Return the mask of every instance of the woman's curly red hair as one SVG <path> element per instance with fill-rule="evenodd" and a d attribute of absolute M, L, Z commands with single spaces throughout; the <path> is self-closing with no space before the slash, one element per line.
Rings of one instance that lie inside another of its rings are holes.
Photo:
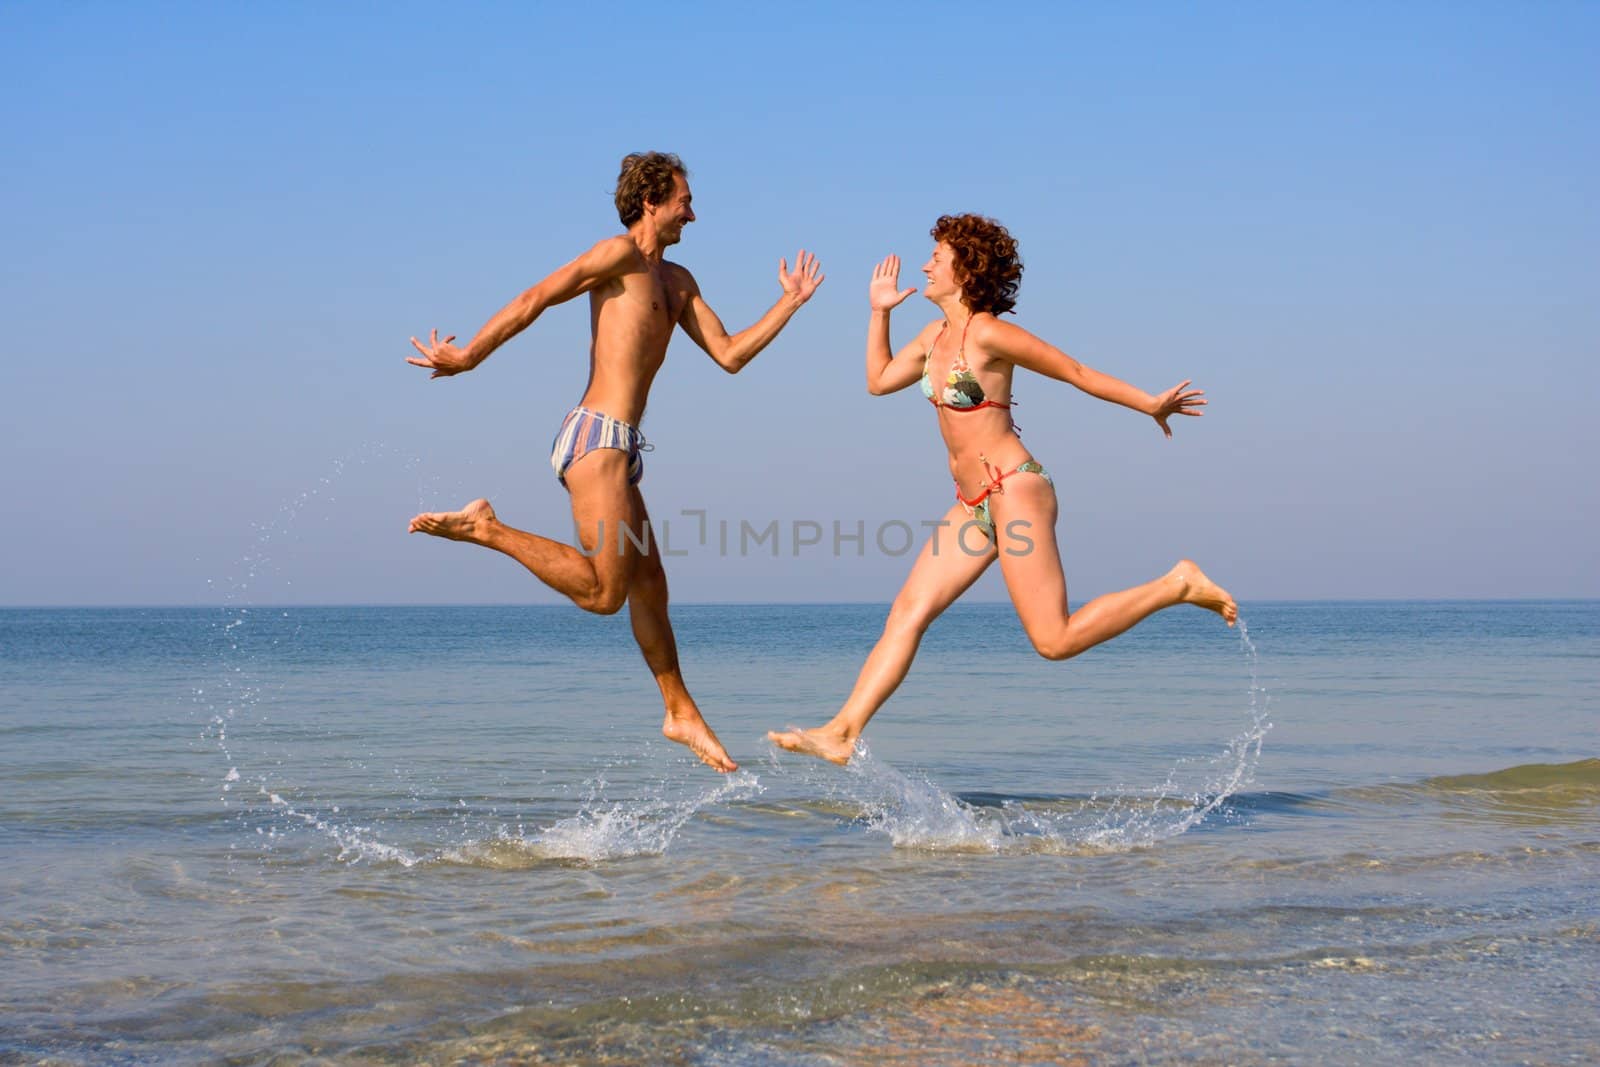
<path fill-rule="evenodd" d="M 972 214 L 941 216 L 930 231 L 932 238 L 948 245 L 953 251 L 956 277 L 968 305 L 973 312 L 1005 313 L 1014 308 L 1023 268 L 1015 240 L 1004 227 L 994 219 Z"/>

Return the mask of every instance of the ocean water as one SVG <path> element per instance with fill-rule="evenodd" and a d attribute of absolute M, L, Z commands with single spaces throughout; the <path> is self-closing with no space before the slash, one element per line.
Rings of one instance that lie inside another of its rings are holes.
<path fill-rule="evenodd" d="M 0 1063 L 911 1065 L 1117 1063 L 1596 1063 L 1600 1047 L 1600 602 L 1244 603 L 1245 634 L 1198 610 L 1173 609 L 1076 661 L 1052 665 L 1033 656 L 1008 605 L 958 605 L 934 626 L 908 681 L 867 732 L 868 752 L 846 769 L 776 752 L 762 738 L 769 727 L 816 724 L 835 710 L 882 623 L 883 606 L 680 606 L 673 610 L 689 684 L 742 770 L 720 777 L 659 736 L 659 699 L 621 617 L 595 618 L 565 607 L 0 610 Z"/>

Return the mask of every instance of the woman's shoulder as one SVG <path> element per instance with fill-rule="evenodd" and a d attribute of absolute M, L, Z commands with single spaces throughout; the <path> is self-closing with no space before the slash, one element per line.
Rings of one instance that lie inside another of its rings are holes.
<path fill-rule="evenodd" d="M 973 316 L 968 331 L 969 344 L 975 346 L 986 353 L 1002 358 L 1021 341 L 1033 338 L 1032 334 L 1022 327 L 1002 320 L 991 312 L 979 312 Z"/>

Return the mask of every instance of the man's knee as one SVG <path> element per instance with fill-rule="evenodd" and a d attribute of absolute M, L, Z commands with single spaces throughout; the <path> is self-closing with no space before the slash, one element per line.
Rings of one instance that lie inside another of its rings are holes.
<path fill-rule="evenodd" d="M 617 613 L 627 601 L 631 585 L 629 568 L 624 565 L 609 567 L 597 567 L 592 585 L 581 595 L 573 598 L 579 607 L 594 614 L 609 615 Z"/>
<path fill-rule="evenodd" d="M 609 615 L 616 614 L 627 600 L 628 594 L 627 587 L 618 583 L 600 587 L 591 594 L 574 600 L 583 610 L 600 615 Z"/>

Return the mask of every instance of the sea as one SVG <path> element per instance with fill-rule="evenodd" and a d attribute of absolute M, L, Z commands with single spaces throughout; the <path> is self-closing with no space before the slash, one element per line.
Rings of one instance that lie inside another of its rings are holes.
<path fill-rule="evenodd" d="M 908 680 L 866 731 L 864 750 L 845 768 L 775 750 L 767 729 L 819 724 L 837 709 L 884 621 L 885 605 L 675 605 L 685 679 L 741 769 L 719 776 L 660 736 L 660 699 L 621 615 L 600 618 L 558 606 L 0 609 L 0 1064 L 565 1064 L 570 1065 L 1431 1064 L 1600 1063 L 1600 601 L 1243 603 L 1239 629 L 1195 608 L 1173 609 L 1071 662 L 1038 659 L 1007 604 L 957 604 L 930 630 Z"/>

